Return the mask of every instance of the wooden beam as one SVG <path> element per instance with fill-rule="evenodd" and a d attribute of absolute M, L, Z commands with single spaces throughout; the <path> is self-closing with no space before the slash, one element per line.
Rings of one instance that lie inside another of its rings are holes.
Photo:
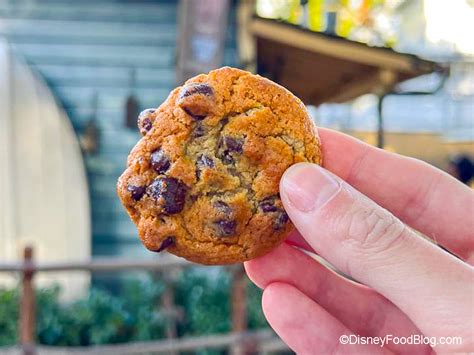
<path fill-rule="evenodd" d="M 236 343 L 243 343 L 252 340 L 257 342 L 263 345 L 269 342 L 273 343 L 276 338 L 274 332 L 269 329 L 255 331 L 238 334 L 224 334 L 194 337 L 179 338 L 172 340 L 163 340 L 131 343 L 127 344 L 118 344 L 87 346 L 73 347 L 43 346 L 37 346 L 37 350 L 38 354 L 56 355 L 63 354 L 82 354 L 93 355 L 142 354 L 146 353 L 161 354 L 168 354 L 172 351 L 187 352 L 194 352 L 199 349 L 225 349 Z M 280 343 L 278 350 L 290 350 Z M 14 354 L 17 348 L 8 348 L 7 351 L 11 349 Z"/>
<path fill-rule="evenodd" d="M 432 71 L 433 64 L 426 61 L 418 60 L 413 56 L 399 53 L 381 48 L 374 48 L 361 44 L 342 39 L 332 39 L 320 34 L 301 29 L 294 26 L 257 18 L 252 21 L 252 30 L 255 36 L 276 41 L 280 43 L 318 53 L 362 64 L 385 68 L 397 71 L 409 73 L 423 73 Z"/>
<path fill-rule="evenodd" d="M 66 271 L 76 270 L 81 271 L 114 271 L 135 269 L 152 270 L 160 270 L 177 267 L 195 265 L 181 258 L 169 256 L 171 257 L 161 257 L 157 259 L 143 260 L 137 260 L 110 258 L 96 258 L 90 261 L 66 262 L 55 262 L 36 264 L 35 267 L 35 271 L 39 272 Z M 0 272 L 23 272 L 25 267 L 23 263 L 0 263 Z"/>
<path fill-rule="evenodd" d="M 311 102 L 318 104 L 323 103 L 338 103 L 348 101 L 354 99 L 354 98 L 364 94 L 374 92 L 378 85 L 378 77 L 377 73 L 375 73 L 362 78 L 356 82 L 352 81 L 348 83 L 342 84 L 337 85 L 337 83 L 323 92 L 317 92 L 312 95 Z"/>
<path fill-rule="evenodd" d="M 371 93 L 375 94 L 379 96 L 389 92 L 397 82 L 397 75 L 393 71 L 379 70 L 367 75 L 361 76 L 356 80 L 343 84 L 335 83 L 334 87 L 330 87 L 323 93 L 321 93 L 312 98 L 315 102 L 333 102 L 335 103 L 348 101 L 364 94 Z"/>

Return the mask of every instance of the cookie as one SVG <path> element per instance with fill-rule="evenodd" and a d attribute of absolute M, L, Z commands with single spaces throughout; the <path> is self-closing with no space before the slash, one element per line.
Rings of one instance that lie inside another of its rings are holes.
<path fill-rule="evenodd" d="M 279 181 L 285 170 L 294 163 L 306 161 L 321 164 L 322 156 L 316 129 L 303 103 L 286 89 L 267 79 L 241 70 L 225 67 L 195 77 L 171 92 L 167 99 L 159 108 L 146 110 L 139 115 L 138 124 L 142 137 L 129 155 L 126 169 L 119 179 L 117 188 L 119 197 L 137 227 L 142 242 L 149 250 L 158 252 L 165 250 L 192 261 L 204 264 L 227 264 L 245 261 L 263 255 L 280 243 L 293 227 L 279 197 Z"/>

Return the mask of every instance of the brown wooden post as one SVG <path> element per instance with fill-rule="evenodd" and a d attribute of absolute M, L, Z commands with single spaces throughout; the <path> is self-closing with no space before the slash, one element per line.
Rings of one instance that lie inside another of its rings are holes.
<path fill-rule="evenodd" d="M 19 325 L 20 339 L 22 350 L 24 355 L 30 355 L 35 353 L 35 333 L 36 317 L 35 294 L 33 284 L 34 271 L 33 252 L 33 248 L 30 246 L 24 247 L 23 258 L 22 286 L 20 304 L 20 320 Z"/>
<path fill-rule="evenodd" d="M 167 272 L 162 272 L 162 278 L 164 282 L 165 286 L 165 290 L 161 296 L 161 306 L 165 313 L 166 317 L 165 334 L 167 339 L 172 340 L 177 339 L 177 326 L 178 310 L 174 302 L 175 292 L 174 294 L 173 281 L 176 276 L 177 270 L 172 269 Z M 172 355 L 179 354 L 175 351 L 170 351 L 169 354 Z"/>
<path fill-rule="evenodd" d="M 242 264 L 233 269 L 232 286 L 232 293 L 231 297 L 232 303 L 232 332 L 236 334 L 241 334 L 247 331 L 247 303 L 246 292 L 247 280 L 243 266 Z M 231 354 L 235 355 L 254 354 L 256 353 L 256 345 L 252 339 L 247 339 L 245 340 L 239 341 L 231 348 Z"/>

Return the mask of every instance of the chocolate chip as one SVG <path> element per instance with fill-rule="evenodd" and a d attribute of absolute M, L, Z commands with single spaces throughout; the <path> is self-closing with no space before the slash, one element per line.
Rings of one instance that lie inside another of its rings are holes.
<path fill-rule="evenodd" d="M 222 128 L 226 125 L 228 124 L 229 120 L 229 118 L 227 117 L 225 117 L 220 120 L 220 121 Z"/>
<path fill-rule="evenodd" d="M 199 156 L 198 156 L 196 164 L 196 176 L 199 180 L 201 173 L 201 171 L 205 168 L 214 168 L 215 165 L 213 159 L 208 156 L 203 154 Z"/>
<path fill-rule="evenodd" d="M 200 121 L 206 118 L 206 115 L 201 115 L 193 113 L 189 108 L 183 107 L 183 110 L 190 116 L 194 119 L 198 121 Z"/>
<path fill-rule="evenodd" d="M 160 252 L 175 244 L 175 240 L 174 237 L 166 237 L 162 242 L 160 246 L 156 251 L 156 252 Z"/>
<path fill-rule="evenodd" d="M 259 208 L 265 213 L 270 213 L 274 219 L 273 224 L 273 229 L 278 230 L 282 229 L 289 219 L 288 215 L 286 213 L 283 209 L 276 206 L 276 202 L 280 200 L 279 195 L 271 196 L 264 199 L 259 202 Z"/>
<path fill-rule="evenodd" d="M 193 137 L 196 138 L 201 137 L 205 134 L 205 130 L 203 125 L 201 123 L 197 123 L 194 129 L 193 133 Z"/>
<path fill-rule="evenodd" d="M 235 138 L 229 136 L 225 136 L 220 138 L 218 144 L 218 148 L 220 151 L 219 157 L 221 158 L 224 164 L 233 164 L 235 161 L 233 154 L 238 153 L 243 153 L 243 139 Z"/>
<path fill-rule="evenodd" d="M 166 214 L 173 214 L 181 212 L 184 207 L 187 189 L 187 187 L 184 183 L 177 179 L 169 177 L 157 177 L 147 189 L 147 194 L 156 200 Z"/>
<path fill-rule="evenodd" d="M 151 118 L 146 117 L 141 123 L 141 127 L 142 127 L 144 131 L 148 132 L 152 127 L 152 123 L 150 119 Z"/>
<path fill-rule="evenodd" d="M 278 230 L 282 229 L 289 220 L 289 218 L 285 211 L 284 210 L 280 210 L 280 212 L 277 216 L 275 220 L 274 219 L 273 228 L 274 230 Z"/>
<path fill-rule="evenodd" d="M 198 121 L 202 120 L 208 116 L 213 110 L 215 106 L 215 99 L 213 89 L 207 84 L 203 83 L 187 84 L 181 90 L 178 100 L 178 104 L 189 116 Z"/>
<path fill-rule="evenodd" d="M 213 159 L 206 155 L 203 154 L 198 157 L 198 163 L 200 166 L 212 168 L 215 166 Z"/>
<path fill-rule="evenodd" d="M 150 115 L 155 112 L 155 109 L 146 109 L 139 114 L 137 124 L 141 134 L 145 136 L 148 131 L 150 131 L 153 125 L 151 119 L 150 120 Z"/>
<path fill-rule="evenodd" d="M 230 236 L 235 234 L 236 230 L 237 222 L 233 219 L 231 215 L 233 211 L 232 207 L 231 207 L 225 202 L 221 200 L 217 200 L 213 202 L 213 206 L 216 211 L 224 215 L 224 218 L 220 218 L 213 222 L 213 226 L 219 236 L 224 237 Z"/>
<path fill-rule="evenodd" d="M 132 199 L 133 199 L 136 201 L 140 200 L 145 193 L 146 189 L 146 187 L 144 186 L 128 185 L 127 189 L 131 194 Z"/>
<path fill-rule="evenodd" d="M 222 237 L 226 237 L 234 235 L 236 231 L 236 228 L 237 224 L 235 220 L 231 220 L 224 219 L 216 221 L 213 224 L 218 235 Z"/>
<path fill-rule="evenodd" d="M 221 157 L 223 163 L 228 164 L 233 164 L 235 161 L 233 157 L 232 156 L 229 151 L 224 151 Z"/>
<path fill-rule="evenodd" d="M 228 215 L 232 213 L 232 209 L 226 202 L 219 200 L 218 200 L 213 203 L 213 207 L 220 212 L 224 213 L 224 214 Z"/>
<path fill-rule="evenodd" d="M 228 136 L 224 136 L 224 138 L 223 140 L 225 145 L 229 151 L 233 151 L 238 153 L 242 153 L 243 141 L 242 139 L 238 139 Z"/>
<path fill-rule="evenodd" d="M 273 197 L 268 197 L 259 202 L 259 206 L 262 210 L 262 211 L 267 213 L 270 212 L 274 212 L 278 211 L 278 207 L 275 206 L 275 198 Z"/>
<path fill-rule="evenodd" d="M 150 162 L 151 165 L 154 170 L 159 174 L 165 173 L 169 168 L 171 163 L 169 159 L 161 149 L 157 149 L 151 153 Z"/>
<path fill-rule="evenodd" d="M 193 95 L 198 94 L 210 96 L 214 95 L 212 88 L 207 84 L 203 83 L 199 83 L 195 84 L 190 84 L 183 87 L 180 94 L 180 99 Z"/>

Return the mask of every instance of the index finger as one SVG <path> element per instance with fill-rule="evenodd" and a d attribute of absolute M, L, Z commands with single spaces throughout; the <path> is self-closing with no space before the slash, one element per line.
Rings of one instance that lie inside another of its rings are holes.
<path fill-rule="evenodd" d="M 418 160 L 387 152 L 364 143 L 347 135 L 328 129 L 320 128 L 319 132 L 322 143 L 323 155 L 323 166 L 343 179 L 358 190 L 397 216 L 405 223 L 423 233 L 465 260 L 469 260 L 472 256 L 474 240 L 474 192 L 469 188 L 442 171 Z"/>

